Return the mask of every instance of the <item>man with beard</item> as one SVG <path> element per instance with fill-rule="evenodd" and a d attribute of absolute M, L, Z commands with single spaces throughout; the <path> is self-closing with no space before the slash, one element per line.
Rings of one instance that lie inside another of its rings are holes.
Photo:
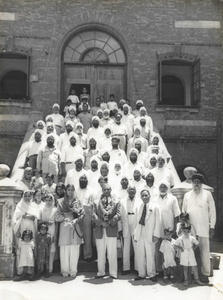
<path fill-rule="evenodd" d="M 151 201 L 155 201 L 154 200 L 157 196 L 159 192 L 157 187 L 155 186 L 154 185 L 154 177 L 152 173 L 150 172 L 152 171 L 147 171 L 147 173 L 145 175 L 145 179 L 146 183 L 144 187 L 142 187 L 148 190 L 149 190 L 151 197 Z"/>
<path fill-rule="evenodd" d="M 130 184 L 128 187 L 127 192 L 128 193 L 127 197 L 122 200 L 121 203 L 121 221 L 122 233 L 121 233 L 124 239 L 123 258 L 123 270 L 120 275 L 126 275 L 130 273 L 130 267 L 131 247 L 131 243 L 133 247 L 134 263 L 134 270 L 137 270 L 136 251 L 136 243 L 133 238 L 136 222 L 135 216 L 136 218 L 135 211 L 136 207 L 140 201 L 141 200 L 136 198 L 136 189 L 134 185 Z"/>
<path fill-rule="evenodd" d="M 62 152 L 62 150 L 66 147 L 70 145 L 70 135 L 73 131 L 74 125 L 72 121 L 67 121 L 65 127 L 65 132 L 60 135 L 59 140 L 59 144 L 58 146 L 60 151 Z"/>
<path fill-rule="evenodd" d="M 84 132 L 83 134 L 83 125 L 79 122 L 76 123 L 75 131 L 77 134 L 78 139 L 77 140 L 77 144 L 81 146 L 83 148 L 81 149 L 86 149 L 87 147 L 87 136 Z"/>
<path fill-rule="evenodd" d="M 67 176 L 68 171 L 75 168 L 75 163 L 74 161 L 77 155 L 83 155 L 83 148 L 82 150 L 81 146 L 77 145 L 77 139 L 78 139 L 77 135 L 73 132 L 72 131 L 69 135 L 69 142 L 70 144 L 62 149 L 61 154 L 61 166 L 62 176 L 65 180 L 66 174 Z"/>
<path fill-rule="evenodd" d="M 85 160 L 84 164 L 84 168 L 85 170 L 89 170 L 90 168 L 90 159 L 94 156 L 99 156 L 100 154 L 100 153 L 99 149 L 96 149 L 97 143 L 97 141 L 93 135 L 89 140 L 89 149 L 84 150 L 84 154 L 83 155 Z"/>
<path fill-rule="evenodd" d="M 163 238 L 165 238 L 164 231 L 165 228 L 169 228 L 174 231 L 172 232 L 175 233 L 176 231 L 176 224 L 178 223 L 180 212 L 180 210 L 177 198 L 169 192 L 170 187 L 169 182 L 165 181 L 166 180 L 161 180 L 158 184 L 158 188 L 159 192 L 157 196 L 154 200 L 155 204 L 158 206 L 160 213 L 161 217 L 160 230 L 160 238 L 156 246 L 156 264 L 157 272 L 161 273 L 163 269 L 162 268 L 162 256 L 160 251 L 159 253 L 159 249 Z"/>
<path fill-rule="evenodd" d="M 142 100 L 137 100 L 136 103 L 136 109 L 132 111 L 132 115 L 133 114 L 135 118 L 139 116 L 140 114 L 139 109 L 144 105 Z"/>
<path fill-rule="evenodd" d="M 75 158 L 74 160 L 75 166 L 76 167 L 68 171 L 65 181 L 65 185 L 66 187 L 69 183 L 70 184 L 74 185 L 75 189 L 76 190 L 79 186 L 79 178 L 84 174 L 86 174 L 86 172 L 83 168 L 84 163 L 84 159 L 83 155 L 78 154 Z"/>
<path fill-rule="evenodd" d="M 199 245 L 201 260 L 201 270 L 202 276 L 201 281 L 205 283 L 209 283 L 208 277 L 210 274 L 210 243 L 209 238 L 212 238 L 214 234 L 214 229 L 216 221 L 216 212 L 214 200 L 212 196 L 211 192 L 203 189 L 202 186 L 205 182 L 204 178 L 202 174 L 197 173 L 192 176 L 192 190 L 184 194 L 183 206 L 182 211 L 189 214 L 189 222 L 194 226 L 196 234 L 198 237 Z"/>
<path fill-rule="evenodd" d="M 127 163 L 127 158 L 125 153 L 126 152 L 119 148 L 120 138 L 115 135 L 113 135 L 112 138 L 112 149 L 113 150 L 109 151 L 110 159 L 110 163 L 114 164 L 115 163 L 118 161 L 123 165 Z"/>
<path fill-rule="evenodd" d="M 134 117 L 130 112 L 130 108 L 128 104 L 124 104 L 123 106 L 123 110 L 121 122 L 126 126 L 128 134 L 128 139 L 132 137 L 133 133 Z"/>
<path fill-rule="evenodd" d="M 114 189 L 114 193 L 116 194 L 118 200 L 119 199 L 121 203 L 122 201 L 122 200 L 126 198 L 128 194 L 127 193 L 127 189 L 129 184 L 129 180 L 127 176 L 126 175 L 122 175 L 119 183 L 118 184 L 117 182 L 116 189 Z"/>
<path fill-rule="evenodd" d="M 99 125 L 99 118 L 96 116 L 95 115 L 92 119 L 92 127 L 88 129 L 87 136 L 87 145 L 89 148 L 89 141 L 91 137 L 94 137 L 95 141 L 98 143 L 101 138 L 103 135 L 103 130 Z"/>
<path fill-rule="evenodd" d="M 152 174 L 154 175 L 155 180 L 154 184 L 157 185 L 162 180 L 164 180 L 168 182 L 171 189 L 174 185 L 174 179 L 170 169 L 166 166 L 166 160 L 164 156 L 165 155 L 159 154 L 157 158 L 157 167 L 152 170 Z"/>
<path fill-rule="evenodd" d="M 141 174 L 144 175 L 144 166 L 142 164 L 138 163 L 138 150 L 135 148 L 131 148 L 129 152 L 129 160 L 124 167 L 124 169 L 123 173 L 128 174 L 129 174 L 129 178 L 131 179 L 133 178 L 133 174 L 135 169 L 138 168 L 141 170 Z"/>
<path fill-rule="evenodd" d="M 148 159 L 148 164 L 149 164 L 148 168 L 151 169 L 152 169 L 156 168 L 157 164 L 157 160 L 158 158 L 157 154 L 151 154 Z"/>
<path fill-rule="evenodd" d="M 34 132 L 34 141 L 30 142 L 27 152 L 26 160 L 25 161 L 24 166 L 21 168 L 25 168 L 28 166 L 32 168 L 34 170 L 36 169 L 37 157 L 39 150 L 42 145 L 42 135 L 43 131 L 39 129 L 36 129 Z"/>
<path fill-rule="evenodd" d="M 133 173 L 133 180 L 132 178 L 131 183 L 135 186 L 136 190 L 136 196 L 137 198 L 140 197 L 140 193 L 142 189 L 145 184 L 145 180 L 143 178 L 142 180 L 141 168 L 137 168 L 139 167 L 135 168 L 134 172 Z"/>
<path fill-rule="evenodd" d="M 116 113 L 115 116 L 115 121 L 112 125 L 112 130 L 114 135 L 118 136 L 120 141 L 119 142 L 120 149 L 126 151 L 126 147 L 128 136 L 128 134 L 127 129 L 125 125 L 121 123 L 122 114 L 120 113 Z"/>
<path fill-rule="evenodd" d="M 94 202 L 93 191 L 89 188 L 88 183 L 88 179 L 86 174 L 83 174 L 79 179 L 79 186 L 76 190 L 77 197 L 79 198 L 82 203 L 85 212 L 85 216 L 83 220 L 83 238 L 84 242 L 83 247 L 83 254 L 84 258 L 87 262 L 91 262 L 92 260 L 93 253 L 92 248 L 93 248 L 92 241 L 92 234 L 93 236 L 92 227 L 92 222 L 93 204 Z"/>
<path fill-rule="evenodd" d="M 101 278 L 105 276 L 106 251 L 109 264 L 109 274 L 112 279 L 117 279 L 117 273 L 118 269 L 117 262 L 117 242 L 118 226 L 118 222 L 120 219 L 120 202 L 115 199 L 111 194 L 111 188 L 109 184 L 103 184 L 103 193 L 99 200 L 94 203 L 94 211 L 92 219 L 95 224 L 95 232 L 96 244 L 98 259 L 97 263 L 98 269 L 95 279 Z"/>
<path fill-rule="evenodd" d="M 100 121 L 100 126 L 104 128 L 106 126 L 108 126 L 112 124 L 113 122 L 110 118 L 110 113 L 109 109 L 105 109 L 103 112 L 103 117 Z"/>
<path fill-rule="evenodd" d="M 138 160 L 137 158 L 138 163 L 142 164 L 145 168 L 148 168 L 149 166 L 148 157 L 147 153 L 143 152 L 142 149 L 142 142 L 139 140 L 138 139 L 135 143 L 135 147 L 138 151 Z"/>
<path fill-rule="evenodd" d="M 55 147 L 54 143 L 55 141 L 54 134 L 49 134 L 47 138 L 47 145 L 39 151 L 37 158 L 37 169 L 42 172 L 42 176 L 44 180 L 44 183 L 46 183 L 46 179 L 45 178 L 47 173 L 53 174 L 54 176 L 54 182 L 57 183 L 58 181 L 58 176 L 60 169 L 61 158 L 61 154 L 58 148 Z"/>

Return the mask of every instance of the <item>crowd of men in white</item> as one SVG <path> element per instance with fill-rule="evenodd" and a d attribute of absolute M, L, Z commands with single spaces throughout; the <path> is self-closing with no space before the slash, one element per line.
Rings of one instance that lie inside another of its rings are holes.
<path fill-rule="evenodd" d="M 62 276 L 76 276 L 81 244 L 83 244 L 83 257 L 87 262 L 94 259 L 94 248 L 96 244 L 98 273 L 95 278 L 105 277 L 106 255 L 109 263 L 109 276 L 115 279 L 118 277 L 117 257 L 122 257 L 123 263 L 121 275 L 125 276 L 131 272 L 131 257 L 134 257 L 134 271 L 138 272 L 134 280 L 142 280 L 148 277 L 151 281 L 157 282 L 157 275 L 162 273 L 164 282 L 175 281 L 176 274 L 175 270 L 178 265 L 182 266 L 182 278 L 186 287 L 190 282 L 190 266 L 196 283 L 208 282 L 210 271 L 210 263 L 209 238 L 213 236 L 216 219 L 215 204 L 211 193 L 203 189 L 204 177 L 200 174 L 194 174 L 192 178 L 192 190 L 185 194 L 181 213 L 177 198 L 170 192 L 175 183 L 170 165 L 171 158 L 161 137 L 153 127 L 153 122 L 141 100 L 137 100 L 135 111 L 123 99 L 117 104 L 114 100 L 114 95 L 109 95 L 109 101 L 105 101 L 103 95 L 96 99 L 96 105 L 90 108 L 87 95 L 82 97 L 81 104 L 76 102 L 74 97 L 69 97 L 64 111 L 65 117 L 59 113 L 60 109 L 58 104 L 53 104 L 53 113 L 45 118 L 45 122 L 41 120 L 37 122 L 35 130 L 30 139 L 24 169 L 23 178 L 18 182 L 24 190 L 23 198 L 17 205 L 13 219 L 17 254 L 17 280 L 38 278 L 45 268 L 48 276 L 52 274 L 56 250 L 59 244 L 61 271 Z M 199 247 L 201 272 L 198 272 L 195 251 Z M 121 253 L 117 251 L 117 240 L 122 247 Z M 37 276 L 33 271 L 37 265 Z"/>

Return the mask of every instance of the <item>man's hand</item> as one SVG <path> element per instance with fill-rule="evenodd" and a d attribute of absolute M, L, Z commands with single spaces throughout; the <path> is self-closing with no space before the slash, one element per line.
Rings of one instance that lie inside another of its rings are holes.
<path fill-rule="evenodd" d="M 102 225 L 105 229 L 106 228 L 110 225 L 106 222 L 104 221 L 103 220 Z"/>
<path fill-rule="evenodd" d="M 214 228 L 210 228 L 209 231 L 209 236 L 211 239 L 214 235 Z"/>
<path fill-rule="evenodd" d="M 158 241 L 158 237 L 153 236 L 152 239 L 153 243 L 157 243 Z"/>

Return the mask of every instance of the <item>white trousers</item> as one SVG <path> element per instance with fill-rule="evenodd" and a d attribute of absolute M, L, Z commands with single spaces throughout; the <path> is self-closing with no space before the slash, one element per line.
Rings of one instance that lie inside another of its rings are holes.
<path fill-rule="evenodd" d="M 209 238 L 202 237 L 198 236 L 199 245 L 201 261 L 201 273 L 206 276 L 210 276 L 210 245 Z"/>
<path fill-rule="evenodd" d="M 123 257 L 123 271 L 131 270 L 130 269 L 130 262 L 131 246 L 131 242 L 132 242 L 134 253 L 134 269 L 137 270 L 137 262 L 136 247 L 136 243 L 133 238 L 134 230 L 134 215 L 129 215 L 128 218 L 129 223 L 128 224 L 128 233 L 126 237 L 124 237 Z"/>
<path fill-rule="evenodd" d="M 60 248 L 60 253 L 61 271 L 62 275 L 67 275 L 76 276 L 77 272 L 77 268 L 79 257 L 79 253 L 80 245 L 61 245 Z"/>
<path fill-rule="evenodd" d="M 156 275 L 155 258 L 155 243 L 150 242 L 146 241 L 145 230 L 144 226 L 143 225 L 140 238 L 137 242 L 137 264 L 139 276 L 145 278 L 147 274 L 149 278 L 154 276 Z"/>
<path fill-rule="evenodd" d="M 96 239 L 96 244 L 98 260 L 97 262 L 98 270 L 97 276 L 103 276 L 105 275 L 106 255 L 106 251 L 107 249 L 107 254 L 109 265 L 109 272 L 110 276 L 117 278 L 117 237 L 107 237 L 106 230 L 107 229 L 103 229 L 103 235 L 102 239 Z"/>

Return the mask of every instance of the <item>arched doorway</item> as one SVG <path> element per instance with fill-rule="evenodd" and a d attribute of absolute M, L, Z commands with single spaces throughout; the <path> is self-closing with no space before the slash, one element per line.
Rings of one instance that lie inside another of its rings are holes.
<path fill-rule="evenodd" d="M 67 40 L 63 48 L 62 55 L 62 106 L 65 105 L 64 101 L 66 100 L 72 88 L 75 90 L 78 97 L 82 92 L 83 87 L 87 87 L 87 93 L 90 94 L 90 104 L 93 105 L 96 97 L 102 94 L 108 99 L 109 94 L 114 94 L 116 101 L 126 96 L 125 80 L 126 76 L 126 58 L 124 50 L 118 39 L 111 34 L 97 28 L 98 29 L 90 29 L 77 33 Z"/>

